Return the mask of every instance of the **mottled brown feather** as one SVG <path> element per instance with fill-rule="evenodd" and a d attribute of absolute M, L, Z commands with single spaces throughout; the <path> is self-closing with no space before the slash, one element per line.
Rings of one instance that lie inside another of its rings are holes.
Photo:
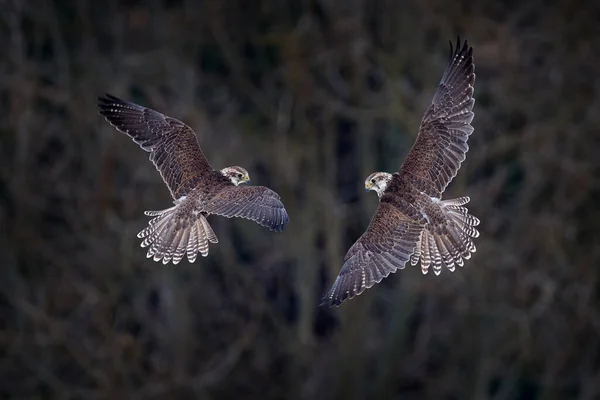
<path fill-rule="evenodd" d="M 192 129 L 181 121 L 164 115 L 154 110 L 123 100 L 106 93 L 106 97 L 98 97 L 100 113 L 108 122 L 120 131 L 130 136 L 144 150 L 150 152 L 150 159 L 158 170 L 175 200 L 186 195 L 195 188 L 199 179 L 210 174 L 213 170 L 203 153 L 198 143 L 196 135 Z"/>
<path fill-rule="evenodd" d="M 400 169 L 431 181 L 435 189 L 429 192 L 431 196 L 439 198 L 442 192 L 455 176 L 465 158 L 469 148 L 467 142 L 469 137 L 473 131 L 471 124 L 474 115 L 472 111 L 475 101 L 473 97 L 475 77 L 474 69 L 473 50 L 465 40 L 461 48 L 459 41 L 453 53 L 451 44 L 451 57 L 431 104 L 424 114 L 416 140 Z"/>

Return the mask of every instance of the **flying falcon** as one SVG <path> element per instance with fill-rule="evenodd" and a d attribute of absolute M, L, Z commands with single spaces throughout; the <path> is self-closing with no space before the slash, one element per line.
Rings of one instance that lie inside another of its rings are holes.
<path fill-rule="evenodd" d="M 107 94 L 98 98 L 101 115 L 118 130 L 128 135 L 144 150 L 150 153 L 149 157 L 161 175 L 175 201 L 173 207 L 159 211 L 145 211 L 146 215 L 154 217 L 146 228 L 137 234 L 138 238 L 143 238 L 142 247 L 149 247 L 147 257 L 166 264 L 171 261 L 175 264 L 179 263 L 187 253 L 189 263 L 195 262 L 198 253 L 207 257 L 210 243 L 217 243 L 218 239 L 205 217 L 212 214 L 228 217 L 239 217 L 249 219 L 274 231 L 282 231 L 290 219 L 277 193 L 263 186 L 238 186 L 251 180 L 245 168 L 237 166 L 228 167 L 218 171 L 213 169 L 200 148 L 194 131 L 182 122 L 153 110 Z"/>
<path fill-rule="evenodd" d="M 465 41 L 462 47 L 459 38 L 455 52 L 450 42 L 450 59 L 431 104 L 424 114 L 416 141 L 397 173 L 376 172 L 366 178 L 365 190 L 375 190 L 380 200 L 378 208 L 365 232 L 349 250 L 344 259 L 344 264 L 332 287 L 320 305 L 338 306 L 344 301 L 360 294 L 392 273 L 404 268 L 408 260 L 414 266 L 420 261 L 422 273 L 426 274 L 431 266 L 436 275 L 440 274 L 444 266 L 453 272 L 456 265 L 462 266 L 476 249 L 472 239 L 480 236 L 476 228 L 480 221 L 469 213 L 465 205 L 470 201 L 469 196 L 442 201 L 442 193 L 455 176 L 466 156 L 468 149 L 467 140 L 474 130 L 472 126 L 474 100 L 473 96 L 475 76 L 472 48 Z"/>

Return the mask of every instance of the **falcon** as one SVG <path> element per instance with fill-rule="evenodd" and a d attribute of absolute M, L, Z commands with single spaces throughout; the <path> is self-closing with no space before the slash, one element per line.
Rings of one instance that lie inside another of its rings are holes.
<path fill-rule="evenodd" d="M 344 264 L 330 290 L 324 297 L 321 305 L 338 306 L 343 302 L 360 294 L 399 269 L 403 269 L 408 261 L 414 266 L 420 263 L 422 273 L 426 274 L 431 267 L 438 276 L 444 267 L 454 272 L 456 264 L 462 267 L 476 250 L 473 239 L 480 235 L 476 228 L 480 221 L 469 213 L 465 206 L 470 200 L 468 196 L 442 201 L 442 195 L 447 186 L 456 175 L 469 149 L 467 142 L 474 129 L 471 125 L 473 117 L 475 75 L 474 70 L 473 50 L 465 40 L 462 46 L 459 38 L 455 50 L 450 42 L 450 58 L 432 102 L 423 116 L 416 140 L 397 173 L 375 172 L 365 179 L 365 189 L 375 191 L 379 199 L 379 205 L 367 229 L 348 251 L 344 259 Z"/>
<path fill-rule="evenodd" d="M 190 264 L 196 260 L 198 253 L 207 257 L 210 243 L 218 243 L 218 239 L 207 220 L 208 215 L 217 215 L 229 218 L 238 217 L 251 220 L 274 231 L 283 231 L 290 219 L 277 193 L 264 186 L 239 186 L 250 181 L 249 173 L 243 168 L 238 166 L 225 167 L 219 171 L 212 168 L 200 147 L 195 132 L 183 122 L 150 109 L 107 94 L 98 98 L 99 113 L 115 128 L 131 137 L 142 149 L 150 153 L 149 157 L 165 182 L 174 200 L 174 206 L 160 211 L 146 211 L 145 215 L 153 217 L 146 228 L 136 235 L 142 240 L 141 247 L 148 247 L 147 257 L 157 262 L 178 264 L 186 254 Z"/>

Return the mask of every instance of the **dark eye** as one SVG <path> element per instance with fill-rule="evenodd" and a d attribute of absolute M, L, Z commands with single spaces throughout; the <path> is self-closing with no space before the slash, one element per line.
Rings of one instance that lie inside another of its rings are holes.
<path fill-rule="evenodd" d="M 237 177 L 241 179 L 242 178 L 242 174 L 240 172 L 239 174 L 238 172 Z"/>
<path fill-rule="evenodd" d="M 372 185 L 373 184 L 375 183 L 375 179 L 373 177 L 371 180 Z"/>

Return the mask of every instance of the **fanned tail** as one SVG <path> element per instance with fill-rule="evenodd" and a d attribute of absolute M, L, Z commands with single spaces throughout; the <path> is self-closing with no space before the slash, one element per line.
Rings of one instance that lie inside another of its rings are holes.
<path fill-rule="evenodd" d="M 147 227 L 137 234 L 138 238 L 144 238 L 140 247 L 149 247 L 147 256 L 157 262 L 162 260 L 163 265 L 172 262 L 177 265 L 187 253 L 188 262 L 194 263 L 199 253 L 206 258 L 209 251 L 209 243 L 218 243 L 217 237 L 203 214 L 194 215 L 178 213 L 178 205 L 168 209 L 157 211 L 146 211 L 144 214 L 155 217 L 150 220 Z"/>
<path fill-rule="evenodd" d="M 472 239 L 478 237 L 479 233 L 475 226 L 479 225 L 480 220 L 469 214 L 468 209 L 462 206 L 470 201 L 469 196 L 439 202 L 445 218 L 442 224 L 435 226 L 428 224 L 422 232 L 411 259 L 411 265 L 415 266 L 421 260 L 421 271 L 426 275 L 431 265 L 436 276 L 440 274 L 443 266 L 454 272 L 456 265 L 463 266 L 465 260 L 470 259 L 471 255 L 476 252 L 476 247 Z"/>

